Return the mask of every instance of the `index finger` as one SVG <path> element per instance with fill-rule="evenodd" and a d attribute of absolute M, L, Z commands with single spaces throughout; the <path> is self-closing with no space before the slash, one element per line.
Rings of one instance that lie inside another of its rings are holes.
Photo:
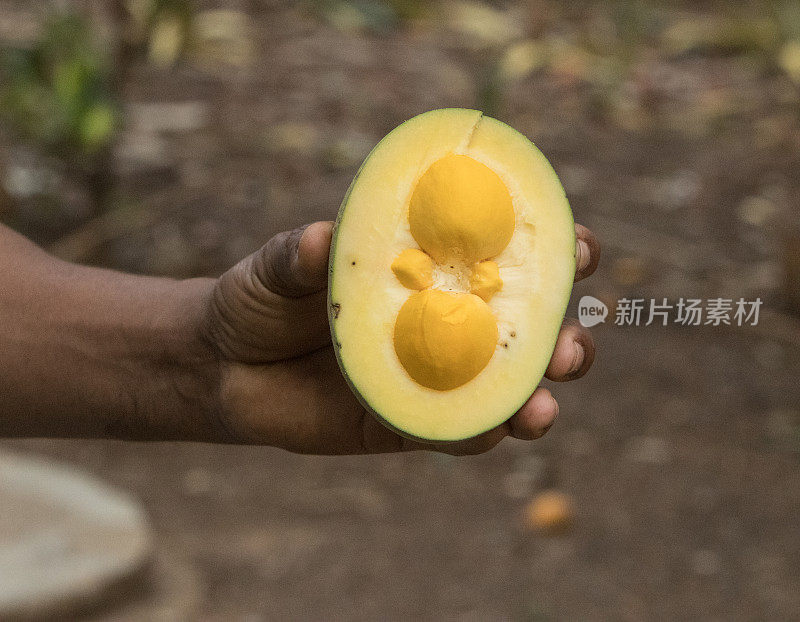
<path fill-rule="evenodd" d="M 576 267 L 575 282 L 579 281 L 591 275 L 596 269 L 600 259 L 600 244 L 593 232 L 586 227 L 577 223 L 575 224 L 576 240 Z"/>

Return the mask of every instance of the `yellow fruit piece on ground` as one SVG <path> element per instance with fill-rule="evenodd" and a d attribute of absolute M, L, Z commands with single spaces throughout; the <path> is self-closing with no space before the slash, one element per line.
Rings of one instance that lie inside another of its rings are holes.
<path fill-rule="evenodd" d="M 526 521 L 529 528 L 553 534 L 561 533 L 569 529 L 573 522 L 574 510 L 571 498 L 566 494 L 557 490 L 546 490 L 537 495 L 526 507 Z"/>
<path fill-rule="evenodd" d="M 497 293 L 503 288 L 503 282 L 500 277 L 498 264 L 493 261 L 485 261 L 479 263 L 474 266 L 470 278 L 470 292 L 478 296 L 487 302 Z"/>
<path fill-rule="evenodd" d="M 451 390 L 464 384 L 475 377 L 487 364 L 494 353 L 498 337 L 498 331 L 495 319 L 490 309 L 483 300 L 472 294 L 445 292 L 438 290 L 425 290 L 411 295 L 399 311 L 394 332 L 394 344 L 399 360 L 412 378 L 423 386 L 442 391 Z"/>
<path fill-rule="evenodd" d="M 510 193 L 500 177 L 489 167 L 466 155 L 449 154 L 433 163 L 421 177 L 411 197 L 409 208 L 409 221 L 411 233 L 421 248 L 439 263 L 457 260 L 469 264 L 494 257 L 504 250 L 514 233 L 515 217 Z"/>
<path fill-rule="evenodd" d="M 433 272 L 434 264 L 430 257 L 424 252 L 418 249 L 409 248 L 402 251 L 391 264 L 391 269 L 402 285 L 410 289 L 419 290 L 430 287 L 433 283 Z"/>

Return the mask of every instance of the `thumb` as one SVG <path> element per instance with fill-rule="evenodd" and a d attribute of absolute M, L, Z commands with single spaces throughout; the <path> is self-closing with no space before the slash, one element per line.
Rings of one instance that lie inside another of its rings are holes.
<path fill-rule="evenodd" d="M 324 288 L 327 280 L 328 255 L 331 241 L 333 222 L 317 222 L 312 224 L 289 231 L 280 233 L 271 238 L 253 258 L 252 268 L 254 277 L 268 290 L 280 296 L 291 298 L 297 298 L 311 294 Z"/>
<path fill-rule="evenodd" d="M 268 241 L 260 250 L 241 261 L 218 279 L 211 298 L 207 327 L 212 342 L 225 359 L 247 363 L 262 363 L 300 355 L 322 347 L 330 340 L 326 303 L 327 264 L 333 225 L 329 222 L 317 222 L 302 228 L 278 234 Z"/>

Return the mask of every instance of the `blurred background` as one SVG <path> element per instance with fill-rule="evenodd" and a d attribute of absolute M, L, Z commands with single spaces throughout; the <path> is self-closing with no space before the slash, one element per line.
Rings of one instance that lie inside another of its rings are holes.
<path fill-rule="evenodd" d="M 106 564 L 70 584 L 68 571 L 57 598 L 43 589 L 6 610 L 16 615 L 140 620 L 640 620 L 663 619 L 787 620 L 800 618 L 800 158 L 800 4 L 793 0 L 671 2 L 652 0 L 591 1 L 385 0 L 225 1 L 158 0 L 37 2 L 0 0 L 0 220 L 63 258 L 136 272 L 181 277 L 218 274 L 280 230 L 333 216 L 362 158 L 385 133 L 417 112 L 448 106 L 478 108 L 526 133 L 550 159 L 565 186 L 577 219 L 597 232 L 605 253 L 596 277 L 576 285 L 574 298 L 591 294 L 611 307 L 610 319 L 595 328 L 598 358 L 585 380 L 551 388 L 561 403 L 561 417 L 547 437 L 532 444 L 509 440 L 487 455 L 461 459 L 424 454 L 354 458 L 302 457 L 267 448 L 73 441 L 5 441 L 0 448 L 0 589 L 22 580 L 19 568 L 51 564 L 101 542 Z M 614 326 L 614 304 L 619 298 L 717 298 L 763 299 L 758 326 Z M 14 519 L 32 480 L 63 491 L 61 463 L 110 484 L 71 510 L 78 539 L 62 542 L 67 518 L 46 508 Z M 118 495 L 121 508 L 105 541 L 81 531 L 81 513 Z M 39 540 L 36 529 L 50 520 L 52 540 Z"/>

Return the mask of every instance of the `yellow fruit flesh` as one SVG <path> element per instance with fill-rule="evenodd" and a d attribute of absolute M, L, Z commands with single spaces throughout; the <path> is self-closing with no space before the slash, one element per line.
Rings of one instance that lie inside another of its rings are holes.
<path fill-rule="evenodd" d="M 503 283 L 499 273 L 499 266 L 493 261 L 484 261 L 474 265 L 470 279 L 470 292 L 478 296 L 488 303 L 494 295 L 501 291 Z"/>
<path fill-rule="evenodd" d="M 433 283 L 434 262 L 446 262 L 452 271 L 482 257 L 495 256 L 504 250 L 513 235 L 515 219 L 510 194 L 500 178 L 488 167 L 465 155 L 448 154 L 431 165 L 419 180 L 411 196 L 409 207 L 409 229 L 415 240 L 426 252 L 416 249 L 404 249 L 393 262 L 390 268 L 405 287 L 418 290 L 429 288 Z M 411 296 L 399 312 L 394 333 L 394 345 L 401 363 L 412 378 L 422 386 L 438 390 L 454 389 L 473 379 L 488 363 L 494 352 L 498 334 L 496 322 L 486 302 L 503 287 L 497 264 L 491 261 L 475 263 L 469 279 L 470 292 L 429 290 Z"/>
<path fill-rule="evenodd" d="M 486 303 L 475 295 L 428 289 L 411 295 L 399 311 L 395 326 L 394 337 L 395 348 L 400 361 L 413 379 L 423 386 L 442 391 L 453 389 L 471 380 L 485 367 L 494 353 L 497 342 L 498 331 L 495 319 Z"/>
<path fill-rule="evenodd" d="M 434 264 L 430 257 L 422 251 L 417 249 L 404 249 L 391 264 L 392 271 L 403 286 L 415 290 L 421 290 L 430 287 L 433 283 L 433 272 Z"/>
<path fill-rule="evenodd" d="M 398 432 L 419 439 L 440 442 L 468 438 L 501 424 L 519 408 L 537 385 L 549 361 L 570 293 L 574 272 L 574 229 L 571 213 L 559 181 L 545 158 L 528 140 L 509 127 L 476 111 L 451 109 L 428 112 L 405 123 L 381 141 L 364 164 L 346 197 L 336 228 L 331 256 L 331 325 L 336 353 L 346 378 L 363 404 Z M 475 273 L 488 268 L 480 265 L 488 258 L 497 265 L 503 288 L 485 302 L 494 317 L 497 333 L 494 351 L 486 366 L 472 379 L 448 391 L 423 386 L 411 376 L 396 351 L 394 336 L 401 309 L 415 293 L 392 274 L 390 267 L 404 251 L 422 246 L 412 234 L 409 219 L 411 197 L 429 167 L 452 154 L 465 155 L 486 166 L 500 178 L 511 198 L 514 215 L 512 239 L 497 256 L 484 256 L 469 263 L 434 263 L 432 289 L 466 294 L 476 287 Z"/>
<path fill-rule="evenodd" d="M 423 250 L 439 263 L 458 260 L 469 264 L 494 257 L 506 248 L 514 232 L 515 217 L 510 193 L 498 175 L 487 166 L 466 155 L 448 154 L 431 165 L 418 181 L 410 200 L 408 217 L 411 233 Z"/>

